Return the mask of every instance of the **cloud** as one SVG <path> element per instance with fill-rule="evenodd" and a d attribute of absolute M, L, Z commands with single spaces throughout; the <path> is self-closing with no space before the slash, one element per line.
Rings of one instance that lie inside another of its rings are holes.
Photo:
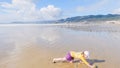
<path fill-rule="evenodd" d="M 3 2 L 0 3 L 0 7 L 2 7 L 0 10 L 3 10 L 1 11 L 5 13 L 0 16 L 1 19 L 0 20 L 12 20 L 10 21 L 15 20 L 29 21 L 32 20 L 30 21 L 39 20 L 51 20 L 59 18 L 61 14 L 61 9 L 56 7 L 53 5 L 49 5 L 46 7 L 45 7 L 38 9 L 36 8 L 36 4 L 32 1 L 34 0 L 12 0 L 12 2 L 11 3 Z M 11 17 L 10 19 L 8 18 Z"/>
<path fill-rule="evenodd" d="M 113 14 L 120 14 L 120 8 L 113 10 Z"/>
<path fill-rule="evenodd" d="M 59 17 L 61 13 L 61 9 L 59 8 L 57 8 L 52 5 L 48 5 L 47 7 L 44 7 L 40 9 L 40 13 L 41 13 L 44 19 L 46 19 L 46 17 L 49 19 L 56 19 L 54 18 Z"/>
<path fill-rule="evenodd" d="M 85 7 L 79 6 L 77 6 L 76 10 L 79 12 L 81 12 L 85 10 Z"/>

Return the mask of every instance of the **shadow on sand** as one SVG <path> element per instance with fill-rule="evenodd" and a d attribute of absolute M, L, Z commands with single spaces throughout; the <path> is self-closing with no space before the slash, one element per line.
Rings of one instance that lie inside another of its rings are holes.
<path fill-rule="evenodd" d="M 94 63 L 100 63 L 105 62 L 105 60 L 93 59 L 87 59 L 87 61 L 91 64 L 89 65 L 94 65 Z M 78 63 L 81 63 L 79 62 L 84 63 L 82 62 L 80 61 L 82 60 L 74 60 L 73 63 L 75 63 L 75 68 L 78 68 Z M 68 61 L 62 61 L 62 63 L 66 63 Z M 98 68 L 98 66 L 96 64 L 94 68 Z"/>
<path fill-rule="evenodd" d="M 88 62 L 92 65 L 95 63 L 100 63 L 105 62 L 105 60 L 93 59 L 87 59 Z M 81 61 L 79 60 L 74 60 L 73 63 L 79 63 Z"/>
<path fill-rule="evenodd" d="M 92 65 L 95 63 L 100 63 L 105 62 L 105 60 L 93 59 L 87 59 L 88 62 Z"/>
<path fill-rule="evenodd" d="M 87 61 L 91 64 L 89 65 L 94 65 L 94 63 L 101 63 L 106 61 L 104 60 L 92 59 L 87 59 Z M 73 63 L 79 63 L 81 61 L 79 60 L 74 60 Z M 75 64 L 75 68 L 78 68 L 78 64 Z M 94 68 L 98 68 L 98 66 L 96 64 Z"/>
<path fill-rule="evenodd" d="M 93 59 L 87 59 L 88 62 L 92 65 L 95 63 L 100 63 L 105 62 L 105 60 Z M 82 60 L 77 60 L 77 59 L 72 62 L 74 63 L 78 63 Z M 62 63 L 66 63 L 68 61 L 62 61 Z M 81 63 L 82 63 L 82 62 L 81 61 Z"/>

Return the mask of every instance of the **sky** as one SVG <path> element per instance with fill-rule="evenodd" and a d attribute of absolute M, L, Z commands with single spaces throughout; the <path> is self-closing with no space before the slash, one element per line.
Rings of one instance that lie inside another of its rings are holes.
<path fill-rule="evenodd" d="M 7 22 L 24 21 L 35 21 L 52 20 L 56 20 L 64 18 L 78 16 L 93 15 L 104 14 L 102 15 L 111 14 L 120 14 L 120 0 L 0 0 L 0 22 Z"/>

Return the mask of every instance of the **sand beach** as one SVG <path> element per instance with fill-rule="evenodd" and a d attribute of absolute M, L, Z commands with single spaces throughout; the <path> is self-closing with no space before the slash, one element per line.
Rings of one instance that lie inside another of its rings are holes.
<path fill-rule="evenodd" d="M 120 25 L 107 25 L 109 24 L 103 25 L 68 25 L 51 25 L 53 24 L 47 25 L 43 25 L 45 26 L 38 24 L 34 25 L 24 24 L 20 25 L 10 24 L 5 25 L 4 23 L 4 25 L 0 25 L 0 68 L 75 68 L 76 63 L 73 64 L 69 63 L 58 63 L 54 64 L 52 63 L 52 59 L 58 57 L 64 57 L 67 52 L 72 50 L 77 51 L 82 51 L 86 50 L 90 51 L 90 59 L 93 63 L 94 64 L 98 66 L 98 68 L 120 68 L 120 64 L 119 66 L 120 60 L 119 61 L 120 53 L 119 55 L 120 49 Z M 78 64 L 78 68 L 90 68 L 83 64 L 82 64 Z"/>

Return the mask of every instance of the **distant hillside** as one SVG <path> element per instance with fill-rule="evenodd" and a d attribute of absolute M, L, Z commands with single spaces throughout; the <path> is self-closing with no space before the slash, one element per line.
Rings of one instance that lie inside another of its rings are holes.
<path fill-rule="evenodd" d="M 110 14 L 106 15 L 95 15 L 81 16 L 71 17 L 69 18 L 57 20 L 56 24 L 57 23 L 66 23 L 79 22 L 92 22 L 105 21 L 116 21 L 120 20 L 120 15 L 116 14 Z"/>
<path fill-rule="evenodd" d="M 81 16 L 71 17 L 64 19 L 57 20 L 47 21 L 25 21 L 27 22 L 19 21 L 13 22 L 10 24 L 48 24 L 61 23 L 96 23 L 105 22 L 106 21 L 108 23 L 116 23 L 116 21 L 120 21 L 120 15 L 116 14 L 109 14 L 107 15 L 93 15 Z M 120 24 L 120 23 L 119 22 L 119 24 Z"/>
<path fill-rule="evenodd" d="M 10 23 L 13 24 L 47 24 L 51 23 L 52 24 L 56 22 L 54 21 L 24 21 L 26 22 L 21 21 L 17 21 L 15 22 Z"/>

